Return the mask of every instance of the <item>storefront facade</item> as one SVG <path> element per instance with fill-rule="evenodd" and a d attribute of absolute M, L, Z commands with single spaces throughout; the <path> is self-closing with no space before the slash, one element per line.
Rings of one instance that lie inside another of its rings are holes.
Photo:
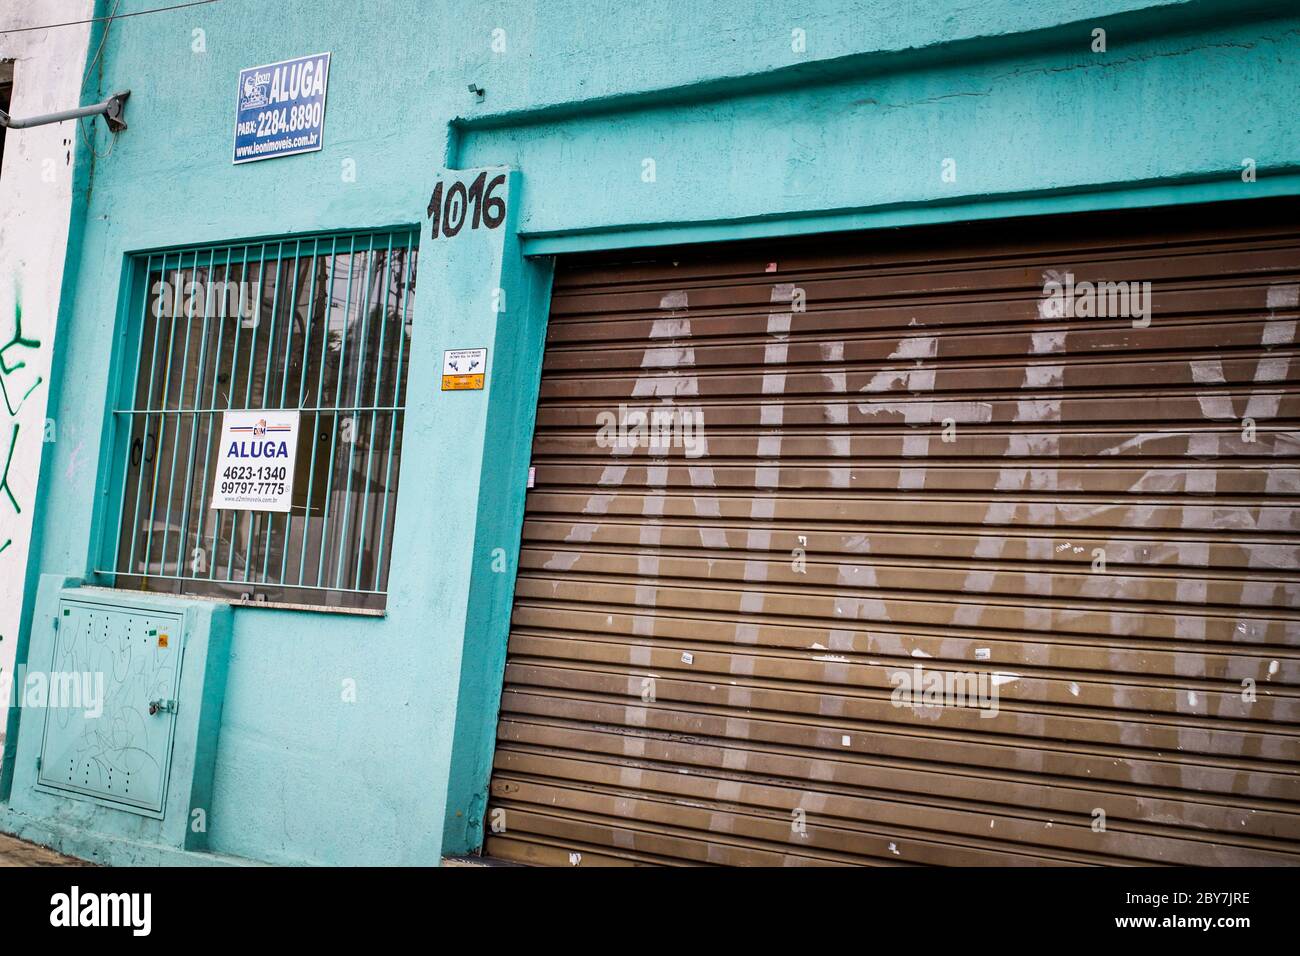
<path fill-rule="evenodd" d="M 589 4 L 460 5 L 438 14 L 407 0 L 365 7 L 289 0 L 271 6 L 225 3 L 115 22 L 103 44 L 101 91 L 131 88 L 127 131 L 76 155 L 87 182 L 71 297 L 61 308 L 49 416 L 87 440 L 44 450 L 17 662 L 55 671 L 101 633 L 127 674 L 147 649 L 146 714 L 124 707 L 109 743 L 90 757 L 49 707 L 11 710 L 0 796 L 0 828 L 105 862 L 427 863 L 478 850 L 528 862 L 1295 862 L 1297 665 L 1294 385 L 1300 131 L 1294 123 L 1300 20 L 1276 3 L 989 3 L 947 19 L 888 2 L 815 5 L 797 17 L 767 3 L 592 10 Z M 232 152 L 241 70 L 329 52 L 322 149 L 243 163 Z M 258 449 L 292 410 L 286 511 L 209 508 L 231 436 L 218 419 L 247 408 Z M 1002 715 L 889 706 L 897 672 L 927 658 L 989 676 L 1002 693 Z M 1136 285 L 1121 314 L 1078 308 L 1075 280 Z M 668 410 L 666 439 L 629 438 L 627 411 Z M 217 284 L 232 309 L 192 308 L 191 284 Z M 142 739 L 148 766 L 117 757 Z"/>

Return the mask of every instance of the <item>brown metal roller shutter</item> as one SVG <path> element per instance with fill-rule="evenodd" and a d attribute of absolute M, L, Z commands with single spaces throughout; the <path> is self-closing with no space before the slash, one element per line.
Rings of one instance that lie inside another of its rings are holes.
<path fill-rule="evenodd" d="M 487 854 L 539 864 L 1271 864 L 1300 862 L 1300 516 L 1300 363 L 1297 359 L 1300 210 L 1290 201 L 1072 217 L 597 257 L 558 264 L 534 447 L 536 486 L 528 497 L 489 811 Z M 1044 277 L 1069 273 L 1076 281 L 1151 281 L 1152 321 L 1042 315 Z M 600 414 L 620 407 L 699 409 L 706 446 L 612 449 L 599 439 Z M 996 717 L 969 707 L 894 707 L 896 676 L 914 667 L 981 675 L 1000 692 Z"/>

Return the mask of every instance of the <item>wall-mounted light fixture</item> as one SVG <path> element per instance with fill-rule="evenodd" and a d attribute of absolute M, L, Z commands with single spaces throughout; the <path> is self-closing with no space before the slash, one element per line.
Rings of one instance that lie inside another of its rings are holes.
<path fill-rule="evenodd" d="M 126 129 L 127 125 L 123 118 L 125 103 L 130 94 L 129 90 L 114 94 L 101 103 L 74 109 L 20 119 L 16 119 L 0 109 L 0 126 L 13 129 L 20 129 L 39 126 L 92 116 L 103 115 L 109 130 L 116 134 Z"/>

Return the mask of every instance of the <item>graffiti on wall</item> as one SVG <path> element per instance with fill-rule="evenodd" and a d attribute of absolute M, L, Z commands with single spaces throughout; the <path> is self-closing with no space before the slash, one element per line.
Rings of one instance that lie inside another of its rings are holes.
<path fill-rule="evenodd" d="M 0 525 L 0 545 L 1 555 L 13 544 L 13 538 L 5 526 L 22 513 L 22 506 L 9 483 L 10 472 L 15 463 L 15 455 L 21 430 L 18 416 L 25 402 L 44 380 L 26 360 L 34 358 L 41 345 L 40 341 L 23 335 L 21 298 L 16 296 L 12 332 L 5 344 L 0 347 L 0 397 L 3 401 L 5 417 L 0 424 L 0 434 L 3 438 L 3 469 L 0 474 L 0 512 L 6 516 Z"/>

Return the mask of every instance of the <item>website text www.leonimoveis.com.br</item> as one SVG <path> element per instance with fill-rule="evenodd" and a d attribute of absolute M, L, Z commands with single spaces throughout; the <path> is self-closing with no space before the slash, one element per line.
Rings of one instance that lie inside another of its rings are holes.
<path fill-rule="evenodd" d="M 285 138 L 236 147 L 236 159 L 242 159 L 270 152 L 278 152 L 282 150 L 302 149 L 315 146 L 318 139 L 318 133 L 311 133 L 305 135 Z"/>

